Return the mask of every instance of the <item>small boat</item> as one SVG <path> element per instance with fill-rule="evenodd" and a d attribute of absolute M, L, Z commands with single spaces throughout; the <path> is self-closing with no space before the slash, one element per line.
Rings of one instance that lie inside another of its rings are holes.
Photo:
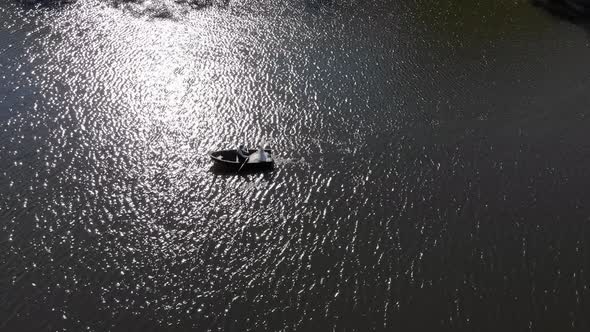
<path fill-rule="evenodd" d="M 272 157 L 272 151 L 269 149 L 260 150 L 254 149 L 248 149 L 248 159 L 246 160 L 238 158 L 237 150 L 224 150 L 211 152 L 209 154 L 215 165 L 228 171 L 239 172 L 248 172 L 269 170 L 274 167 L 274 160 Z M 266 154 L 265 158 L 260 158 L 260 154 L 263 150 Z"/>

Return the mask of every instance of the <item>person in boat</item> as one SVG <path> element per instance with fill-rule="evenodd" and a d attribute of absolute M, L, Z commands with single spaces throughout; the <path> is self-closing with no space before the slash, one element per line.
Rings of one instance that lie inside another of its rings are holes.
<path fill-rule="evenodd" d="M 267 152 L 259 145 L 257 147 L 257 151 L 253 153 L 249 156 L 249 162 L 254 163 L 267 162 L 271 161 L 271 159 Z"/>
<path fill-rule="evenodd" d="M 238 159 L 241 161 L 242 161 L 246 160 L 249 156 L 249 151 L 243 144 L 239 146 L 237 150 Z"/>

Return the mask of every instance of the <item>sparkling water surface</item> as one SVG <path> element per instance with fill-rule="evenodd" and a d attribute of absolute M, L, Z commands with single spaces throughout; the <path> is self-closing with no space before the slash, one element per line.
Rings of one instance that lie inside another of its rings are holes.
<path fill-rule="evenodd" d="M 307 0 L 190 2 L 86 0 L 68 4 L 0 2 L 0 331 L 160 331 L 164 330 L 283 331 L 357 331 L 380 330 L 421 331 L 586 331 L 590 326 L 590 211 L 588 197 L 590 154 L 590 29 L 554 18 L 524 1 L 335 1 Z M 243 144 L 270 143 L 278 161 L 273 173 L 230 175 L 213 171 L 206 152 Z"/>

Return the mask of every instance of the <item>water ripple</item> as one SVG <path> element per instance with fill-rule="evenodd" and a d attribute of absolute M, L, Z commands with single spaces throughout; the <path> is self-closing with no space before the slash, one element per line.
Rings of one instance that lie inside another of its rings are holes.
<path fill-rule="evenodd" d="M 586 239 L 587 119 L 586 75 L 587 37 L 568 26 L 555 23 L 521 3 L 456 5 L 374 1 L 366 3 L 282 0 L 274 3 L 242 1 L 196 3 L 165 1 L 113 2 L 89 1 L 38 8 L 11 3 L 0 5 L 0 77 L 0 229 L 0 290 L 0 330 L 86 329 L 91 330 L 388 330 L 396 327 L 416 330 L 549 329 L 584 328 L 583 302 L 588 296 Z M 278 165 L 272 173 L 235 175 L 212 172 L 206 152 L 242 143 L 253 146 L 266 141 L 274 148 Z M 471 15 L 496 24 L 472 25 Z"/>

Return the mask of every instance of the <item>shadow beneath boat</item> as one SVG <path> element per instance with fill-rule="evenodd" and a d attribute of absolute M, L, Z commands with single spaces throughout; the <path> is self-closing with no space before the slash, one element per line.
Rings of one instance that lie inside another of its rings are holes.
<path fill-rule="evenodd" d="M 209 172 L 215 175 L 228 176 L 242 176 L 256 174 L 262 174 L 266 175 L 270 175 L 274 172 L 275 168 L 259 169 L 252 169 L 254 170 L 246 169 L 238 172 L 234 170 L 215 164 L 209 168 Z"/>

